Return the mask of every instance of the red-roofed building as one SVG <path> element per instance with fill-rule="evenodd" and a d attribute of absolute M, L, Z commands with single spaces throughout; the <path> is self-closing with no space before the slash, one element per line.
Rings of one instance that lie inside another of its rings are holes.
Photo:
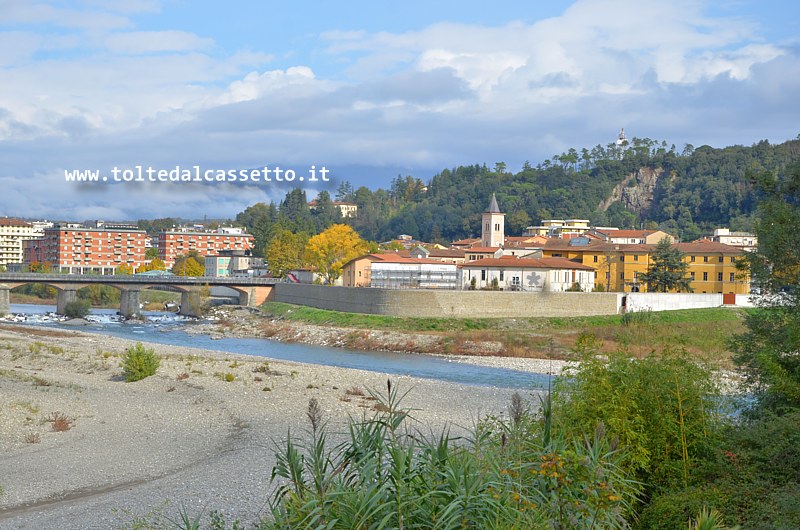
<path fill-rule="evenodd" d="M 540 292 L 559 292 L 578 288 L 582 291 L 593 291 L 595 272 L 593 267 L 562 258 L 520 258 L 506 256 L 499 258 L 489 258 L 466 263 L 460 267 L 459 286 L 462 290 L 472 288 L 474 280 L 474 288 L 478 289 L 495 287 L 504 290 L 510 290 Z"/>
<path fill-rule="evenodd" d="M 475 246 L 465 250 L 465 261 L 468 262 L 489 258 L 500 258 L 503 254 L 503 249 L 500 247 L 491 247 Z"/>
<path fill-rule="evenodd" d="M 386 254 L 370 254 L 356 258 L 344 265 L 341 276 L 343 286 L 350 287 L 370 287 L 396 289 L 418 288 L 423 289 L 457 289 L 457 265 L 430 259 L 422 259 L 400 256 L 394 253 Z"/>
<path fill-rule="evenodd" d="M 665 237 L 669 239 L 671 242 L 675 242 L 675 238 L 665 232 L 658 230 L 621 230 L 599 229 L 593 229 L 591 234 L 597 236 L 607 242 L 615 244 L 646 244 L 655 245 Z"/>

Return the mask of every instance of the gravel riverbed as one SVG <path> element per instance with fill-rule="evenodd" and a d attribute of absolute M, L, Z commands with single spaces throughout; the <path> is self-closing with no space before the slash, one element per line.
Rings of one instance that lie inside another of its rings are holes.
<path fill-rule="evenodd" d="M 372 415 L 375 402 L 369 398 L 368 389 L 383 391 L 388 376 L 379 373 L 283 361 L 183 347 L 150 344 L 163 358 L 157 375 L 131 384 L 121 380 L 121 355 L 134 341 L 86 333 L 2 324 L 0 328 L 0 519 L 0 528 L 57 528 L 61 529 L 130 528 L 137 520 L 162 521 L 176 520 L 181 509 L 194 514 L 216 510 L 247 525 L 263 517 L 271 490 L 270 478 L 276 448 L 290 433 L 303 437 L 307 428 L 306 409 L 310 397 L 318 399 L 331 432 L 344 432 L 348 419 Z M 456 434 L 467 434 L 477 420 L 487 415 L 505 415 L 513 389 L 454 384 L 402 376 L 390 376 L 402 391 L 410 390 L 403 403 L 414 411 L 415 426 L 423 432 L 438 432 L 447 426 Z M 542 373 L 559 372 L 562 362 L 528 359 L 452 356 L 452 362 L 470 362 Z M 61 415 L 69 421 L 70 430 L 53 431 L 53 415 Z"/>

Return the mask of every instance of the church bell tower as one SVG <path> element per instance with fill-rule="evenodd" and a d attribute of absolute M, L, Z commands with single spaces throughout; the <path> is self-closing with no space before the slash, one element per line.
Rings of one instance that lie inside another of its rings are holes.
<path fill-rule="evenodd" d="M 486 247 L 502 247 L 504 244 L 504 220 L 505 214 L 500 212 L 496 199 L 495 193 L 493 193 L 488 210 L 482 214 L 482 227 L 481 246 Z"/>

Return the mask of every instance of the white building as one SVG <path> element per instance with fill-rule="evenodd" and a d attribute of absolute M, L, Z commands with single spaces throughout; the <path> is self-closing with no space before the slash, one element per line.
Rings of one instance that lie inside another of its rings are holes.
<path fill-rule="evenodd" d="M 40 238 L 44 237 L 44 229 L 48 224 L 52 227 L 52 223 L 41 222 L 31 223 L 12 218 L 0 218 L 0 266 L 4 266 L 10 264 L 23 262 L 23 255 L 24 241 Z"/>
<path fill-rule="evenodd" d="M 263 258 L 252 257 L 250 250 L 243 251 L 241 250 L 222 250 L 217 255 L 209 256 L 205 256 L 205 276 L 216 277 L 243 276 L 260 276 L 266 274 L 266 270 Z"/>
<path fill-rule="evenodd" d="M 381 288 L 455 289 L 457 286 L 457 265 L 453 263 L 446 263 L 429 259 L 406 258 L 398 256 L 387 255 L 385 258 L 371 263 L 371 276 L 370 287 Z"/>
<path fill-rule="evenodd" d="M 562 258 L 518 258 L 510 256 L 498 258 L 489 258 L 466 263 L 460 267 L 459 289 L 469 289 L 473 286 L 478 289 L 495 287 L 504 290 L 543 292 L 558 292 L 578 288 L 582 291 L 592 291 L 594 287 L 595 270 L 589 266 Z"/>
<path fill-rule="evenodd" d="M 732 232 L 727 228 L 719 228 L 714 230 L 714 234 L 711 239 L 712 241 L 740 248 L 744 250 L 753 251 L 756 249 L 758 241 L 756 236 L 753 234 L 745 232 Z"/>

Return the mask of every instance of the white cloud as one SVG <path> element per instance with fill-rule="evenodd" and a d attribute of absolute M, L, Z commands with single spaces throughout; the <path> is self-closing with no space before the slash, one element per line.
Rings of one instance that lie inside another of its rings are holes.
<path fill-rule="evenodd" d="M 53 216 L 48 211 L 79 219 L 92 213 L 106 217 L 232 215 L 258 200 L 280 199 L 287 189 L 218 186 L 78 187 L 65 184 L 60 168 L 106 169 L 140 164 L 166 168 L 179 164 L 228 169 L 275 164 L 417 168 L 422 179 L 438 169 L 464 163 L 539 161 L 567 148 L 608 143 L 622 125 L 632 135 L 699 144 L 748 143 L 765 137 L 780 140 L 796 136 L 800 110 L 793 97 L 800 89 L 799 50 L 768 43 L 751 24 L 735 18 L 710 18 L 698 2 L 580 0 L 559 16 L 533 23 L 512 22 L 496 27 L 443 23 L 408 32 L 329 31 L 321 36 L 326 62 L 266 67 L 274 58 L 271 50 L 229 50 L 227 55 L 207 36 L 183 30 L 143 31 L 130 22 L 129 13 L 158 9 L 157 3 L 132 0 L 116 11 L 109 0 L 95 0 L 111 18 L 99 17 L 79 28 L 71 20 L 86 12 L 3 0 L 12 21 L 51 24 L 68 31 L 0 33 L 0 85 L 4 88 L 0 115 L 1 186 L 0 209 L 12 214 Z"/>

